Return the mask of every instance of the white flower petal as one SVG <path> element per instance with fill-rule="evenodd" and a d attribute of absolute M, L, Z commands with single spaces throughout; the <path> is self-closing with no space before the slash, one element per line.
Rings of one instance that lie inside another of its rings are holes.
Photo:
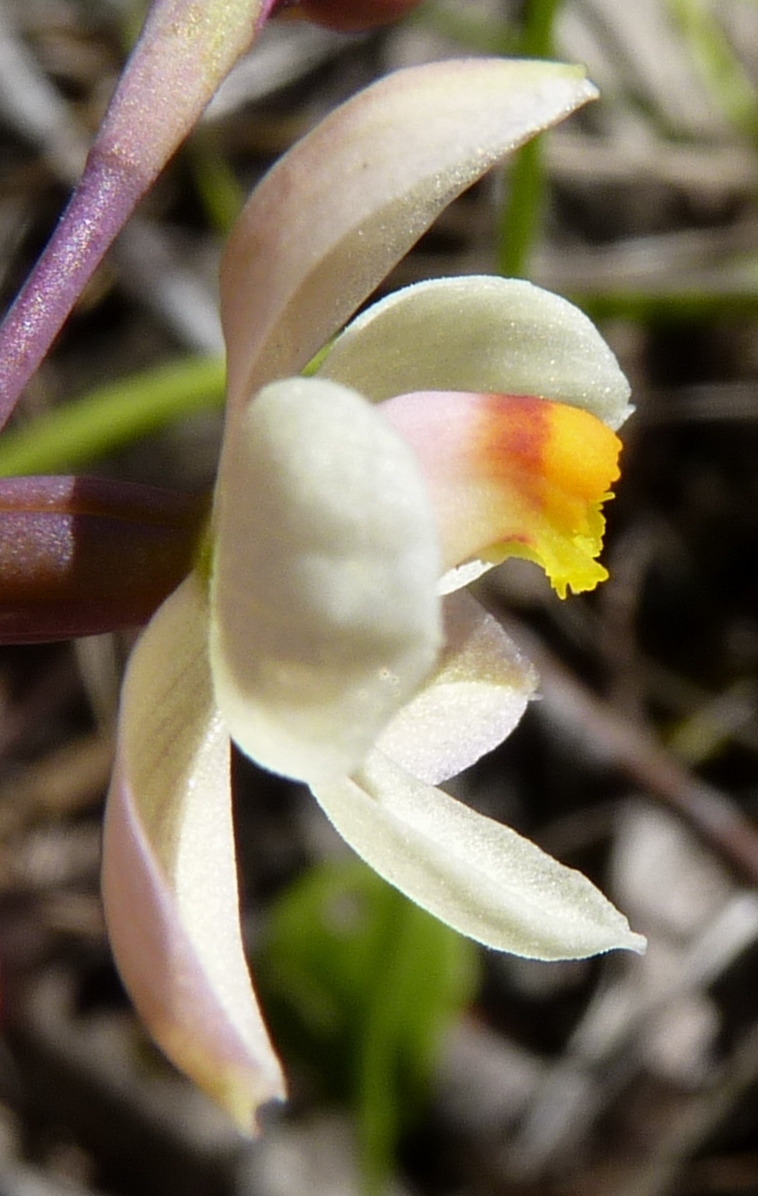
<path fill-rule="evenodd" d="M 441 641 L 439 600 L 435 591 L 440 568 L 434 514 L 413 454 L 376 409 L 356 393 L 329 381 L 295 378 L 271 384 L 252 401 L 227 442 L 217 494 L 216 551 L 211 588 L 211 656 L 217 702 L 234 741 L 257 762 L 274 771 L 311 782 L 351 773 L 397 709 L 409 698 L 433 666 Z"/>
<path fill-rule="evenodd" d="M 626 920 L 583 875 L 558 863 L 516 832 L 479 814 L 440 791 L 418 782 L 376 750 L 368 759 L 358 778 L 315 788 L 315 796 L 341 835 L 377 872 L 420 905 L 452 927 L 486 945 L 518 955 L 547 960 L 580 958 L 620 947 L 642 952 L 645 939 L 631 932 Z"/>
<path fill-rule="evenodd" d="M 123 691 L 116 767 L 108 800 L 104 834 L 103 895 L 110 939 L 121 976 L 150 1033 L 173 1061 L 225 1108 L 243 1132 L 254 1130 L 257 1109 L 269 1099 L 284 1097 L 284 1083 L 251 987 L 240 934 L 229 775 L 229 738 L 214 709 L 206 651 L 208 607 L 194 574 L 161 607 L 133 651 Z"/>
<path fill-rule="evenodd" d="M 494 563 L 475 559 L 452 568 L 444 572 L 438 583 L 438 593 L 442 596 L 454 593 L 472 584 L 494 567 Z"/>
<path fill-rule="evenodd" d="M 616 430 L 632 410 L 628 404 L 630 387 L 610 349 L 587 316 L 563 298 L 523 280 L 484 276 L 468 276 L 420 282 L 393 294 L 369 308 L 337 338 L 319 368 L 319 374 L 353 387 L 375 402 L 405 393 L 438 389 L 535 396 L 556 400 L 587 410 Z"/>
<path fill-rule="evenodd" d="M 377 742 L 378 749 L 420 780 L 433 785 L 459 773 L 502 742 L 518 724 L 537 685 L 537 673 L 494 618 L 471 596 L 462 592 L 449 597 L 444 603 L 445 647 L 434 674 L 415 697 L 400 710 Z"/>
<path fill-rule="evenodd" d="M 222 321 L 228 350 L 229 404 L 233 415 L 266 381 L 297 373 L 350 316 L 447 204 L 514 148 L 597 95 L 579 67 L 525 60 L 469 59 L 429 64 L 388 75 L 335 111 L 277 163 L 252 194 L 227 243 L 221 266 Z"/>

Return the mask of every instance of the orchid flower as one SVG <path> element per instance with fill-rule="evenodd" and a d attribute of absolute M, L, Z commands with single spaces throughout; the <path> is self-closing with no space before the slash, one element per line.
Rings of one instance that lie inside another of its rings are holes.
<path fill-rule="evenodd" d="M 483 817 L 434 787 L 498 744 L 517 723 L 536 685 L 535 674 L 492 617 L 459 587 L 512 552 L 541 562 L 558 590 L 591 588 L 600 578 L 601 502 L 617 472 L 617 428 L 627 413 L 628 386 L 608 348 L 588 320 L 570 304 L 525 282 L 492 278 L 437 279 L 394 294 L 360 316 L 332 343 L 315 377 L 298 377 L 447 203 L 511 150 L 595 95 L 579 67 L 484 59 L 433 64 L 390 75 L 337 110 L 278 162 L 254 192 L 228 241 L 221 267 L 221 307 L 228 352 L 228 406 L 209 537 L 193 571 L 156 613 L 133 651 L 123 689 L 115 768 L 106 811 L 103 888 L 110 938 L 121 975 L 151 1033 L 170 1057 L 249 1131 L 261 1104 L 284 1093 L 283 1077 L 251 987 L 239 930 L 229 771 L 230 741 L 265 768 L 305 782 L 346 841 L 386 879 L 453 927 L 491 947 L 541 959 L 581 957 L 615 948 L 642 949 L 643 941 L 592 884 L 498 822 Z"/>

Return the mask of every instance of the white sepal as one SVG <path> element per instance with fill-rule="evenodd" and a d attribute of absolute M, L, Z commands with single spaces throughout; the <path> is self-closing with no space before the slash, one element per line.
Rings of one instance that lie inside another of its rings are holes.
<path fill-rule="evenodd" d="M 110 941 L 121 976 L 150 1033 L 170 1058 L 226 1109 L 241 1130 L 252 1132 L 260 1105 L 284 1096 L 284 1082 L 251 986 L 240 933 L 229 771 L 230 740 L 215 711 L 206 651 L 208 607 L 196 575 L 191 575 L 157 612 L 133 652 L 123 690 L 116 765 L 107 803 L 103 852 L 103 894 Z"/>
<path fill-rule="evenodd" d="M 434 673 L 425 686 L 400 710 L 379 739 L 376 747 L 418 779 L 433 785 L 459 773 L 504 741 L 520 720 L 538 682 L 535 670 L 493 617 L 470 595 L 461 591 L 447 598 L 443 605 L 446 644 Z"/>
<path fill-rule="evenodd" d="M 454 928 L 488 946 L 522 956 L 546 960 L 581 958 L 619 947 L 641 952 L 646 941 L 631 931 L 625 918 L 583 875 L 559 863 L 511 829 L 481 815 L 441 791 L 417 781 L 381 753 L 374 750 L 357 777 L 314 789 L 315 796 L 343 838 L 369 865 L 411 899 Z"/>

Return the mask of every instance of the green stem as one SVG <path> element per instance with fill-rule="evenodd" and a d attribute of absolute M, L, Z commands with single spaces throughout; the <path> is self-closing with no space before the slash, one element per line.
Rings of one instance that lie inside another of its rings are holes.
<path fill-rule="evenodd" d="M 562 0 L 528 0 L 525 10 L 523 27 L 520 41 L 519 52 L 523 56 L 540 58 L 549 57 L 552 53 L 554 22 Z"/>
<path fill-rule="evenodd" d="M 508 175 L 508 195 L 502 207 L 497 231 L 496 261 L 498 272 L 507 277 L 526 275 L 529 256 L 535 241 L 541 218 L 544 190 L 542 138 L 538 136 L 526 144 L 511 159 Z M 530 0 L 525 9 L 524 22 L 518 49 L 519 54 L 526 57 L 549 58 L 552 54 L 553 24 L 562 0 Z"/>
<path fill-rule="evenodd" d="M 399 1031 L 407 1016 L 407 1007 L 412 998 L 418 954 L 418 935 L 424 931 L 423 918 L 416 906 L 389 890 L 384 898 L 391 903 L 391 914 L 386 923 L 387 935 L 383 950 L 384 970 L 391 982 L 378 988 L 368 1014 L 360 1052 L 357 1094 L 362 1196 L 378 1196 L 390 1172 L 402 1118 L 397 1103 L 399 1092 L 397 1080 Z"/>

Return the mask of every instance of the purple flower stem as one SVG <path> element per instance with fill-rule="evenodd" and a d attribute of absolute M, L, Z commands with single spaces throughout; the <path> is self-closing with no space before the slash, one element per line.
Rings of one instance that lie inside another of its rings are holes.
<path fill-rule="evenodd" d="M 198 4 L 193 0 L 154 0 L 138 41 L 122 75 L 87 160 L 83 175 L 47 246 L 0 327 L 0 429 L 5 425 L 26 383 L 38 367 L 85 286 L 137 204 L 191 128 L 227 72 L 252 42 L 271 11 L 273 0 L 217 0 L 212 4 Z"/>
<path fill-rule="evenodd" d="M 93 148 L 88 158 L 82 178 L 41 257 L 7 314 L 0 328 L 0 429 L 6 423 L 23 389 L 40 364 L 79 296 L 117 235 L 129 217 L 146 187 L 128 177 L 124 162 Z"/>

